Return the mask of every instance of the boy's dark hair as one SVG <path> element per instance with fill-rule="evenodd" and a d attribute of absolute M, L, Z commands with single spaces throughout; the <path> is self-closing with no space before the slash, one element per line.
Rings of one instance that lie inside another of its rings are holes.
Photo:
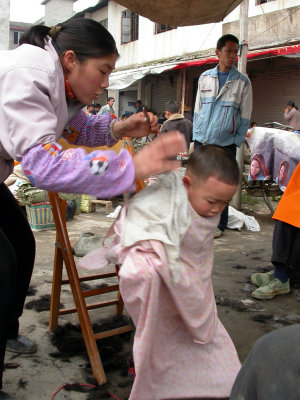
<path fill-rule="evenodd" d="M 288 100 L 287 105 L 292 107 L 295 108 L 295 103 L 293 101 L 289 101 Z"/>
<path fill-rule="evenodd" d="M 218 39 L 216 48 L 219 50 L 220 50 L 225 46 L 227 41 L 230 41 L 238 44 L 239 46 L 239 41 L 237 37 L 231 34 L 228 34 L 224 35 Z"/>
<path fill-rule="evenodd" d="M 101 108 L 101 105 L 98 103 L 97 103 L 93 105 L 95 106 L 93 107 L 97 108 Z"/>
<path fill-rule="evenodd" d="M 102 57 L 111 54 L 119 55 L 114 38 L 112 36 L 101 24 L 91 19 L 85 18 L 74 18 L 55 27 L 49 27 L 42 25 L 36 25 L 29 28 L 20 38 L 20 45 L 24 44 L 28 44 L 43 48 L 44 48 L 46 36 L 51 36 L 53 46 L 55 47 L 59 57 L 67 50 L 73 50 L 78 60 L 82 62 L 90 58 Z"/>
<path fill-rule="evenodd" d="M 172 114 L 177 113 L 178 111 L 178 103 L 175 101 L 171 101 L 173 100 L 169 101 L 165 104 L 165 111 L 167 111 L 171 113 Z"/>
<path fill-rule="evenodd" d="M 107 102 L 108 102 L 113 99 L 114 101 L 114 97 L 109 97 L 107 98 Z"/>
<path fill-rule="evenodd" d="M 254 122 L 251 122 L 249 127 L 251 128 L 255 126 L 256 124 L 257 126 L 257 123 L 253 121 Z"/>
<path fill-rule="evenodd" d="M 136 104 L 137 103 L 141 106 L 142 105 L 142 101 L 140 100 L 136 100 Z"/>
<path fill-rule="evenodd" d="M 194 176 L 200 180 L 205 181 L 210 177 L 212 177 L 224 183 L 231 185 L 238 185 L 240 180 L 240 171 L 236 160 L 230 151 L 220 146 L 210 144 L 203 146 L 197 147 L 190 156 L 187 163 L 187 172 L 190 171 Z"/>
<path fill-rule="evenodd" d="M 91 108 L 90 107 L 94 108 L 96 106 L 94 104 L 91 104 L 87 105 L 87 108 Z"/>

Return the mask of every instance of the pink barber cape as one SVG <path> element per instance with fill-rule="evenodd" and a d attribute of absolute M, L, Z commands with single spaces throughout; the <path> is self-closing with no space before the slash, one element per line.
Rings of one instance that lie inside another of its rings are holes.
<path fill-rule="evenodd" d="M 190 206 L 191 224 L 181 243 L 180 250 L 180 258 L 181 266 L 179 283 L 175 285 L 171 275 L 163 245 L 158 241 L 154 240 L 137 242 L 134 246 L 124 248 L 120 245 L 119 240 L 126 214 L 126 205 L 122 210 L 119 218 L 114 225 L 116 236 L 113 243 L 109 248 L 96 250 L 83 258 L 79 265 L 92 267 L 98 264 L 104 253 L 108 261 L 122 264 L 119 274 L 121 293 L 126 307 L 136 327 L 133 350 L 136 376 L 129 400 L 157 400 L 211 397 L 229 397 L 233 383 L 240 368 L 240 363 L 234 346 L 227 332 L 218 318 L 211 279 L 213 260 L 213 237 L 220 217 L 202 218 Z"/>

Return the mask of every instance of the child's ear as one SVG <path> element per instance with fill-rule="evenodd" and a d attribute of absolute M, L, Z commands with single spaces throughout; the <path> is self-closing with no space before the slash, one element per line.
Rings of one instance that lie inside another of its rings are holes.
<path fill-rule="evenodd" d="M 187 175 L 185 175 L 182 179 L 184 186 L 187 190 L 190 188 L 191 184 L 191 177 Z"/>

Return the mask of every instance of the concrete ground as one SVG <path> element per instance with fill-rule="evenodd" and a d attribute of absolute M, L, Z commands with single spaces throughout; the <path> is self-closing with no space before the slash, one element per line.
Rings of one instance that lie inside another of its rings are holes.
<path fill-rule="evenodd" d="M 255 287 L 249 281 L 251 273 L 271 269 L 270 263 L 273 222 L 267 211 L 263 208 L 258 212 L 251 208 L 261 226 L 260 232 L 227 230 L 222 238 L 215 240 L 215 263 L 213 275 L 213 281 L 218 308 L 219 317 L 229 332 L 238 351 L 241 361 L 246 357 L 255 340 L 262 335 L 281 326 L 299 322 L 300 318 L 298 314 L 300 295 L 300 290 L 295 286 L 290 295 L 280 296 L 270 301 L 255 300 L 250 296 Z M 34 355 L 15 355 L 7 352 L 3 389 L 13 395 L 19 400 L 37 400 L 64 399 L 71 400 L 113 398 L 105 396 L 106 391 L 123 400 L 128 399 L 132 382 L 127 375 L 126 360 L 130 354 L 132 344 L 128 339 L 104 344 L 103 357 L 106 361 L 106 372 L 108 383 L 104 388 L 92 392 L 90 387 L 82 387 L 90 392 L 71 391 L 61 390 L 55 394 L 63 385 L 70 383 L 94 383 L 85 353 L 76 342 L 72 354 L 59 353 L 58 347 L 53 344 L 53 334 L 48 332 L 49 311 L 46 303 L 46 311 L 37 311 L 33 308 L 25 309 L 21 321 L 21 332 L 37 342 L 38 350 Z M 35 232 L 37 253 L 30 293 L 26 300 L 27 308 L 32 300 L 39 301 L 41 296 L 50 295 L 51 287 L 55 234 L 54 230 Z M 72 244 L 76 241 L 81 231 L 104 234 L 113 221 L 105 216 L 104 208 L 97 206 L 97 212 L 78 215 L 67 225 Z M 95 310 L 90 312 L 92 322 L 97 322 L 113 314 L 113 308 Z M 59 322 L 60 327 L 65 327 L 68 321 L 78 326 L 76 314 L 60 317 Z M 64 287 L 61 300 L 65 307 L 72 306 L 72 301 L 69 289 Z M 74 338 L 63 336 L 57 339 L 61 350 L 66 348 Z"/>

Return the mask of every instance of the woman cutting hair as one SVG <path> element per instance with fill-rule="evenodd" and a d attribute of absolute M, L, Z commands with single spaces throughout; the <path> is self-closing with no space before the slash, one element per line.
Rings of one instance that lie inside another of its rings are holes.
<path fill-rule="evenodd" d="M 19 328 L 18 319 L 21 315 L 33 268 L 35 252 L 34 238 L 24 215 L 3 182 L 13 170 L 13 160 L 20 160 L 23 170 L 33 185 L 44 190 L 74 193 L 84 193 L 105 199 L 134 189 L 134 180 L 177 167 L 176 154 L 186 151 L 183 137 L 177 132 L 160 138 L 133 157 L 124 149 L 118 155 L 113 151 L 95 151 L 89 154 L 82 148 L 70 148 L 65 151 L 57 141 L 61 136 L 71 144 L 93 147 L 114 145 L 122 136 L 141 137 L 157 131 L 157 119 L 152 115 L 136 114 L 124 121 L 118 121 L 109 114 L 93 116 L 93 120 L 81 109 L 96 99 L 109 84 L 108 79 L 118 57 L 115 41 L 108 31 L 98 23 L 89 19 L 77 18 L 55 27 L 33 26 L 22 37 L 18 49 L 0 52 L 0 208 L 1 212 L 0 227 L 0 389 L 6 341 L 9 350 L 20 353 L 30 353 L 36 350 L 35 344 L 18 333 Z M 0 400 L 15 398 L 0 390 Z"/>

